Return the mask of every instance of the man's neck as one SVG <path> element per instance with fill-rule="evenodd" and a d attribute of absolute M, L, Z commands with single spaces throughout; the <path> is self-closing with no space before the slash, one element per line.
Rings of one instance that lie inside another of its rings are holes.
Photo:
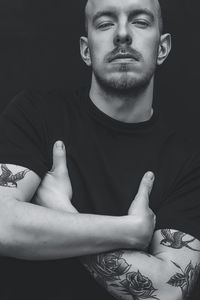
<path fill-rule="evenodd" d="M 154 84 L 152 79 L 148 86 L 139 92 L 125 93 L 116 92 L 115 95 L 112 91 L 108 91 L 101 88 L 94 78 L 93 78 L 90 91 L 90 97 L 92 101 L 96 106 L 99 109 L 106 114 L 114 119 L 127 123 L 137 123 L 147 121 L 150 119 L 153 113 L 152 105 L 153 97 L 153 86 Z"/>

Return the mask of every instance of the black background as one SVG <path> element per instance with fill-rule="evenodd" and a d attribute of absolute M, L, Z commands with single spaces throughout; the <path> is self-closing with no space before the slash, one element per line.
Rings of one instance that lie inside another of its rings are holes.
<path fill-rule="evenodd" d="M 16 93 L 27 87 L 46 89 L 71 86 L 75 88 L 90 81 L 90 71 L 81 60 L 79 52 L 79 36 L 84 33 L 83 14 L 84 0 L 70 0 L 29 1 L 23 0 L 0 0 L 0 39 L 1 43 L 0 50 L 0 112 Z M 167 62 L 158 70 L 156 78 L 156 102 L 165 117 L 169 119 L 178 129 L 198 142 L 199 138 L 198 130 L 200 123 L 199 113 L 200 109 L 198 90 L 200 73 L 199 69 L 200 65 L 199 20 L 198 0 L 189 1 L 185 0 L 165 0 L 167 7 L 165 14 L 165 26 L 172 34 L 173 48 Z"/>

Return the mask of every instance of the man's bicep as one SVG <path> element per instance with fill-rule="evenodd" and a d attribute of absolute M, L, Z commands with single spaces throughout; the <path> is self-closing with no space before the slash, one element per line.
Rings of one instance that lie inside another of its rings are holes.
<path fill-rule="evenodd" d="M 16 165 L 1 163 L 0 164 L 0 171 L 1 169 L 0 178 L 0 199 L 11 198 L 17 199 L 17 200 L 25 202 L 30 202 L 39 185 L 41 180 L 39 176 L 34 172 L 24 167 Z"/>
<path fill-rule="evenodd" d="M 166 285 L 170 286 L 180 290 L 182 294 L 184 299 L 188 299 L 200 274 L 200 241 L 190 235 L 177 230 L 169 229 L 163 229 L 155 232 L 153 238 L 150 251 L 152 255 L 166 262 L 171 270 L 169 278 L 166 278 Z"/>

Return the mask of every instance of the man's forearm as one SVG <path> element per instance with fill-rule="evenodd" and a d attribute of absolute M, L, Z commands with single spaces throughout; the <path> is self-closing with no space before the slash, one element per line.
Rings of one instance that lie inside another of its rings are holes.
<path fill-rule="evenodd" d="M 129 216 L 119 217 L 103 216 L 80 214 L 54 210 L 36 205 L 26 203 L 11 199 L 0 199 L 0 254 L 3 255 L 25 259 L 52 259 L 72 257 L 98 253 L 108 251 L 122 247 L 129 248 L 138 242 L 136 238 L 134 241 L 134 230 L 136 230 L 136 223 L 133 218 Z"/>
<path fill-rule="evenodd" d="M 81 258 L 82 262 L 96 280 L 110 293 L 120 300 L 132 300 L 149 299 L 172 300 L 185 300 L 190 298 L 200 273 L 200 241 L 191 236 L 176 230 L 164 229 L 155 232 L 149 250 L 150 253 L 133 250 L 122 250 L 104 253 L 96 255 Z M 171 240 L 174 236 L 174 241 Z"/>
<path fill-rule="evenodd" d="M 167 282 L 176 274 L 177 270 L 176 266 L 172 262 L 168 262 L 144 252 L 129 250 L 121 250 L 118 251 L 100 254 L 81 258 L 81 261 L 95 279 L 112 295 L 117 299 L 124 300 L 154 299 L 165 300 L 182 300 L 181 290 L 176 287 L 174 287 Z"/>

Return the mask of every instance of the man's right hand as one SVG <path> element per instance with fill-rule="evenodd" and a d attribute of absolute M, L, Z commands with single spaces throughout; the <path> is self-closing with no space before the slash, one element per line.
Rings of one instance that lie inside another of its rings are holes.
<path fill-rule="evenodd" d="M 152 210 L 150 209 L 149 204 L 149 198 L 151 191 L 153 187 L 154 179 L 155 178 L 153 173 L 151 172 L 147 172 L 143 177 L 140 184 L 138 192 L 131 205 L 128 211 L 128 215 L 132 216 L 138 220 L 138 238 L 139 236 L 144 249 L 146 249 L 149 245 L 151 241 L 152 237 L 155 227 L 156 221 L 156 217 Z"/>

